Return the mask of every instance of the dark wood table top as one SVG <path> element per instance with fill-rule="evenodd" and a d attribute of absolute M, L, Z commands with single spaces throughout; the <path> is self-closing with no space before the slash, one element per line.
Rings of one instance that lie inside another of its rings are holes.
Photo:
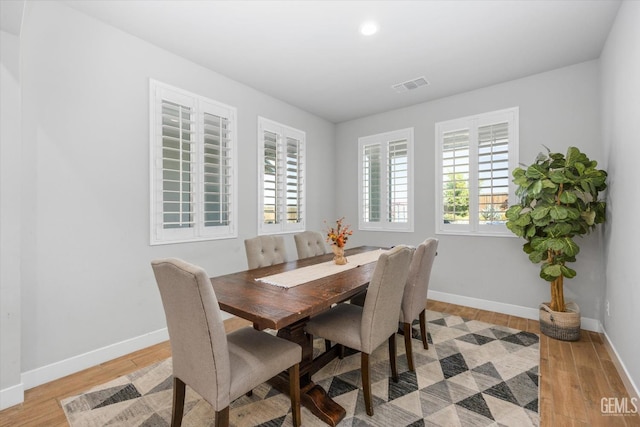
<path fill-rule="evenodd" d="M 332 260 L 334 255 L 330 253 L 324 255 L 211 278 L 211 282 L 222 310 L 253 322 L 258 329 L 280 329 L 301 320 L 329 309 L 332 304 L 344 301 L 366 289 L 375 268 L 375 262 L 356 267 L 333 275 L 290 288 L 285 288 L 264 283 L 255 279 Z M 370 246 L 363 246 L 349 249 L 344 253 L 348 256 L 381 248 Z"/>

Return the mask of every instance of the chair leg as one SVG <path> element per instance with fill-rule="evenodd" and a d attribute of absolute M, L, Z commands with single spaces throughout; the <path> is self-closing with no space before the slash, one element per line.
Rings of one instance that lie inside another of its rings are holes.
<path fill-rule="evenodd" d="M 427 333 L 426 324 L 426 319 L 425 310 L 423 310 L 420 314 L 419 316 L 420 326 L 421 335 L 424 349 L 428 349 Z"/>
<path fill-rule="evenodd" d="M 388 338 L 389 350 L 389 357 L 391 368 L 393 381 L 397 383 L 398 381 L 397 360 L 396 333 L 394 333 Z"/>
<path fill-rule="evenodd" d="M 226 407 L 220 411 L 216 411 L 215 414 L 215 427 L 228 427 L 229 425 L 229 406 Z"/>
<path fill-rule="evenodd" d="M 178 378 L 174 376 L 173 383 L 173 404 L 171 424 L 172 427 L 180 427 L 182 422 L 184 407 L 185 396 L 186 386 L 184 382 Z"/>
<path fill-rule="evenodd" d="M 299 368 L 299 364 L 296 364 L 289 368 L 290 388 L 289 392 L 291 401 L 292 413 L 292 421 L 294 427 L 299 427 L 301 424 L 300 395 Z"/>
<path fill-rule="evenodd" d="M 408 367 L 410 371 L 415 371 L 413 360 L 412 347 L 412 330 L 411 323 L 403 323 L 403 332 L 406 351 L 406 355 L 408 363 Z"/>
<path fill-rule="evenodd" d="M 370 367 L 369 356 L 367 353 L 361 352 L 361 370 L 362 376 L 363 390 L 365 402 L 366 411 L 369 416 L 373 416 L 374 414 L 372 404 L 371 392 L 370 373 Z"/>

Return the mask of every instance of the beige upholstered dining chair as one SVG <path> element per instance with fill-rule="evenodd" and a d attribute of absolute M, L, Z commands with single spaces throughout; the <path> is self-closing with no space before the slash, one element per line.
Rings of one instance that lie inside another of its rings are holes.
<path fill-rule="evenodd" d="M 253 269 L 272 265 L 282 263 L 287 261 L 286 249 L 283 237 L 281 236 L 256 236 L 258 237 L 244 240 L 248 266 L 249 269 Z"/>
<path fill-rule="evenodd" d="M 294 235 L 295 242 L 298 256 L 298 259 L 302 259 L 319 255 L 322 255 L 326 253 L 326 247 L 324 239 L 321 233 L 314 231 L 305 231 Z"/>
<path fill-rule="evenodd" d="M 396 345 L 395 340 L 402 297 L 402 290 L 405 285 L 411 259 L 412 249 L 406 246 L 398 246 L 380 255 L 370 283 L 363 307 L 350 304 L 339 304 L 329 310 L 314 317 L 307 323 L 305 330 L 309 335 L 321 337 L 361 352 L 361 365 L 363 389 L 367 415 L 373 415 L 371 388 L 369 355 L 385 341 L 389 342 L 389 356 L 393 380 L 398 381 L 396 361 Z"/>
<path fill-rule="evenodd" d="M 226 334 L 218 302 L 209 278 L 203 269 L 180 260 L 171 258 L 152 261 L 152 266 L 160 292 L 167 322 L 172 353 L 173 373 L 173 392 L 172 427 L 179 427 L 182 421 L 185 396 L 185 386 L 188 385 L 210 403 L 215 411 L 215 426 L 225 426 L 229 425 L 229 406 L 232 401 L 285 370 L 289 371 L 293 425 L 300 426 L 300 405 L 299 364 L 302 352 L 301 347 L 294 343 L 248 327 Z"/>
<path fill-rule="evenodd" d="M 412 343 L 412 321 L 419 318 L 421 336 L 424 349 L 428 349 L 425 312 L 429 282 L 433 263 L 436 255 L 438 244 L 438 240 L 434 238 L 429 238 L 419 245 L 415 250 L 409 270 L 408 276 L 404 291 L 399 320 L 402 325 L 409 370 L 415 371 L 413 360 Z"/>
<path fill-rule="evenodd" d="M 415 249 L 409 269 L 409 273 L 407 279 L 404 289 L 399 321 L 402 325 L 408 365 L 410 371 L 415 371 L 413 360 L 412 343 L 412 321 L 419 318 L 421 335 L 424 349 L 428 349 L 426 322 L 425 314 L 428 289 L 431 272 L 434 260 L 437 253 L 438 240 L 434 238 L 428 238 Z M 360 294 L 351 299 L 351 303 L 360 306 L 364 305 L 365 294 Z"/>

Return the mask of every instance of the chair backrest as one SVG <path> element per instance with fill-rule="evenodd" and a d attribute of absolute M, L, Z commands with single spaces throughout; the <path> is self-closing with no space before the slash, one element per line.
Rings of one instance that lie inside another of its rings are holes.
<path fill-rule="evenodd" d="M 407 277 L 413 250 L 407 246 L 400 245 L 380 255 L 367 291 L 363 311 L 361 327 L 362 352 L 370 353 L 397 331 L 400 308 L 403 292 Z"/>
<path fill-rule="evenodd" d="M 327 252 L 325 242 L 322 234 L 315 231 L 305 231 L 294 235 L 295 242 L 298 256 L 298 259 L 302 259 L 319 255 L 323 255 Z"/>
<path fill-rule="evenodd" d="M 249 269 L 253 269 L 272 265 L 282 263 L 287 261 L 286 250 L 283 236 L 258 236 L 254 238 L 244 240 L 247 259 Z"/>
<path fill-rule="evenodd" d="M 431 271 L 436 254 L 438 245 L 438 240 L 434 238 L 427 239 L 416 248 L 410 266 L 407 281 L 405 286 L 400 316 L 400 322 L 412 323 L 425 308 Z"/>
<path fill-rule="evenodd" d="M 203 269 L 178 259 L 171 258 L 151 261 L 164 308 L 169 334 L 172 353 L 173 373 L 198 393 L 217 410 L 229 406 L 230 392 L 230 365 L 226 334 L 217 299 L 208 276 Z"/>

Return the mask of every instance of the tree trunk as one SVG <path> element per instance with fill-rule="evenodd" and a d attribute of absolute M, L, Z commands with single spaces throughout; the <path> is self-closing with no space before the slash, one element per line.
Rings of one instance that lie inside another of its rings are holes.
<path fill-rule="evenodd" d="M 556 311 L 563 312 L 566 310 L 563 291 L 563 275 L 554 280 L 551 284 L 551 301 L 550 306 L 551 310 Z"/>

